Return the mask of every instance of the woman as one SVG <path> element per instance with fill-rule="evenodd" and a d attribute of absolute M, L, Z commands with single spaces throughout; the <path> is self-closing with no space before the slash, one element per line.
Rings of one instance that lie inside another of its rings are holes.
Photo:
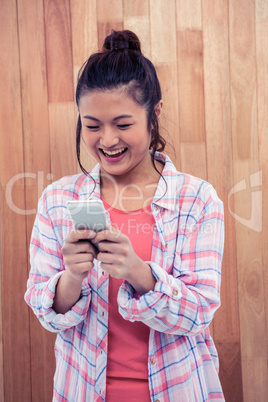
<path fill-rule="evenodd" d="M 223 206 L 212 186 L 202 180 L 177 171 L 169 158 L 162 153 L 166 144 L 159 132 L 158 122 L 162 109 L 161 90 L 154 66 L 141 52 L 139 38 L 131 31 L 114 31 L 105 39 L 102 51 L 92 55 L 81 69 L 76 90 L 76 100 L 79 112 L 77 127 L 77 157 L 83 173 L 63 178 L 47 187 L 40 200 L 31 240 L 31 269 L 25 298 L 45 328 L 58 333 L 56 343 L 56 367 L 53 401 L 193 401 L 224 400 L 218 376 L 218 356 L 208 327 L 220 302 L 220 274 L 224 239 Z M 66 208 L 67 201 L 74 199 L 101 199 L 110 217 L 111 229 L 99 232 L 74 230 Z M 85 171 L 80 162 L 80 136 L 98 163 L 90 172 Z"/>

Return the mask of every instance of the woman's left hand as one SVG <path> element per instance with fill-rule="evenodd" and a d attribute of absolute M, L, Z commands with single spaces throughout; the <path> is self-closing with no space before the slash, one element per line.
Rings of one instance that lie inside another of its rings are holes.
<path fill-rule="evenodd" d="M 152 273 L 150 266 L 143 261 L 134 251 L 130 240 L 127 236 L 115 228 L 111 228 L 111 229 L 98 232 L 94 239 L 94 243 L 98 243 L 99 251 L 97 258 L 101 263 L 101 268 L 113 277 L 127 280 L 134 288 L 138 293 L 143 294 L 154 289 L 156 281 Z"/>

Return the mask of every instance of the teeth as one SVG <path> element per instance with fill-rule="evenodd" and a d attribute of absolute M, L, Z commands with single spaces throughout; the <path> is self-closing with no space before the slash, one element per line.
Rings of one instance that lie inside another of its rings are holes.
<path fill-rule="evenodd" d="M 124 151 L 126 148 L 119 148 L 119 149 L 112 151 L 103 150 L 102 148 L 102 150 L 104 153 L 105 154 L 109 156 L 115 155 Z"/>

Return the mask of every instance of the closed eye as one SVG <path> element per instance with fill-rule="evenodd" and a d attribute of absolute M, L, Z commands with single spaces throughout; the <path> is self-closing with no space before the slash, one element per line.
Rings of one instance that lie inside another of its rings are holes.
<path fill-rule="evenodd" d="M 121 124 L 119 125 L 118 123 L 117 127 L 120 129 L 126 129 L 133 125 L 134 124 Z"/>
<path fill-rule="evenodd" d="M 91 130 L 95 130 L 99 129 L 99 126 L 86 126 L 87 128 Z"/>

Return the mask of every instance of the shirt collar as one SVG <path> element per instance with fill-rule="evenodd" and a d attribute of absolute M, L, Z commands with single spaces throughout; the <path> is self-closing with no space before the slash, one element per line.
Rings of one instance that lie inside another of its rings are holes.
<path fill-rule="evenodd" d="M 180 176 L 170 158 L 166 155 L 157 151 L 155 154 L 155 159 L 165 164 L 162 173 L 162 177 L 160 177 L 156 191 L 153 200 L 152 204 L 154 204 L 164 208 L 174 210 L 176 206 L 176 202 L 177 194 L 179 194 L 178 187 L 180 182 L 179 177 L 184 177 L 181 174 Z M 95 182 L 96 186 L 90 198 L 93 199 L 100 199 L 100 165 L 98 162 L 90 172 L 90 177 L 87 178 L 86 183 L 92 185 L 93 183 L 92 178 Z"/>

